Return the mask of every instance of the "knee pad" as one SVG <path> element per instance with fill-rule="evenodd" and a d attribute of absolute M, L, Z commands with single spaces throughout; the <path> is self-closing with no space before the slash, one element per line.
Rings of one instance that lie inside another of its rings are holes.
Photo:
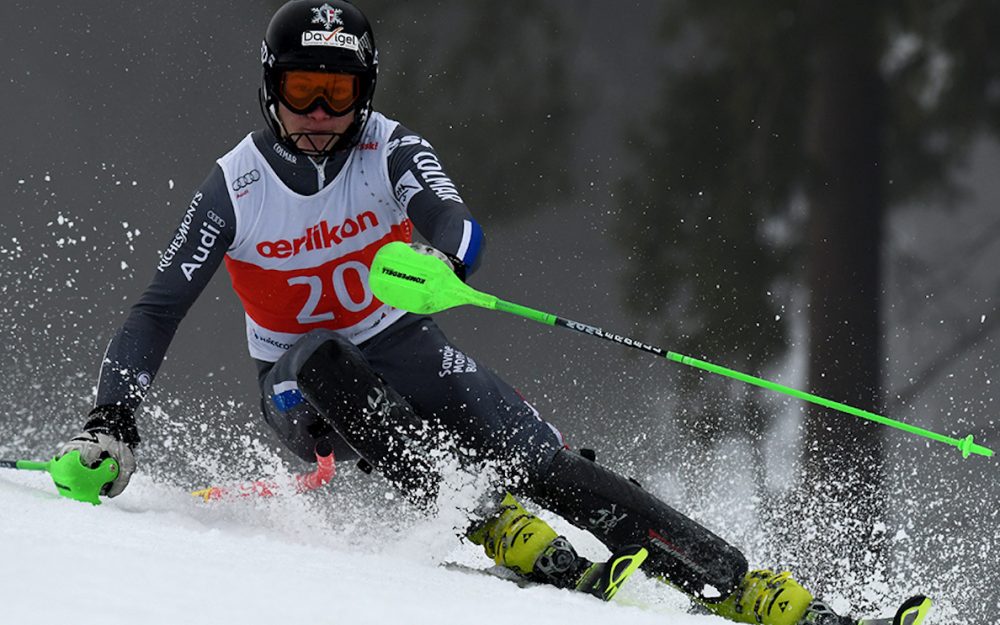
<path fill-rule="evenodd" d="M 414 500 L 425 503 L 435 498 L 439 479 L 429 457 L 427 441 L 430 431 L 406 401 L 380 378 L 365 359 L 358 348 L 342 337 L 330 334 L 303 362 L 296 374 L 298 386 L 303 396 L 324 418 L 337 433 L 366 461 Z"/>
<path fill-rule="evenodd" d="M 340 438 L 329 423 L 306 402 L 281 410 L 276 407 L 269 397 L 261 397 L 261 408 L 264 421 L 289 450 L 306 462 L 314 462 L 318 446 L 322 445 L 327 449 L 331 449 L 340 462 L 358 458 L 357 453 Z"/>
<path fill-rule="evenodd" d="M 650 574 L 661 577 L 693 596 L 708 601 L 718 601 L 728 596 L 738 588 L 748 570 L 747 560 L 739 551 L 701 525 L 667 505 L 627 479 L 574 452 L 563 449 L 557 453 L 544 477 L 536 485 L 531 498 L 541 505 L 562 516 L 575 525 L 592 533 L 614 552 L 629 544 L 642 544 L 650 553 L 642 568 Z"/>

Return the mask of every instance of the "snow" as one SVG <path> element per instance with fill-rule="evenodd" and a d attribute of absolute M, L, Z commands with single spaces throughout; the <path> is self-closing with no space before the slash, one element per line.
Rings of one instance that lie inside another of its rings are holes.
<path fill-rule="evenodd" d="M 440 564 L 450 560 L 485 569 L 490 563 L 475 546 L 456 540 L 446 518 L 426 519 L 401 531 L 387 531 L 377 512 L 363 509 L 333 522 L 322 508 L 332 500 L 325 492 L 279 498 L 206 503 L 140 473 L 122 496 L 95 507 L 59 497 L 45 474 L 4 470 L 0 475 L 0 562 L 0 623 L 67 623 L 100 625 L 334 623 L 370 624 L 569 623 L 580 625 L 626 622 L 635 625 L 719 625 L 720 618 L 685 614 L 686 601 L 676 592 L 638 573 L 610 604 L 582 594 L 545 587 L 522 588 L 494 577 L 442 568 Z"/>

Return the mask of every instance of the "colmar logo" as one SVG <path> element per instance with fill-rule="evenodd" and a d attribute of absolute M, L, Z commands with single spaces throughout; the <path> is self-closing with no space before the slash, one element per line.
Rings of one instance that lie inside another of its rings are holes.
<path fill-rule="evenodd" d="M 293 164 L 297 164 L 297 156 L 293 154 L 283 146 L 276 142 L 272 146 L 273 151 L 285 160 Z"/>
<path fill-rule="evenodd" d="M 450 178 L 444 173 L 435 153 L 430 151 L 423 151 L 413 156 L 413 161 L 427 185 L 441 200 L 449 200 L 460 203 L 464 203 Z"/>
<path fill-rule="evenodd" d="M 303 252 L 330 248 L 343 242 L 343 239 L 354 237 L 370 228 L 379 225 L 378 218 L 374 212 L 366 211 L 354 218 L 347 218 L 342 224 L 333 226 L 324 220 L 313 226 L 307 228 L 303 236 L 290 240 L 262 241 L 256 245 L 256 250 L 263 258 L 288 258 Z"/>

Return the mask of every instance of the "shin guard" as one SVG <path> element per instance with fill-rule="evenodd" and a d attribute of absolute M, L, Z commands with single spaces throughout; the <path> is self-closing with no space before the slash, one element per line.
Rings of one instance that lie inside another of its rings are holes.
<path fill-rule="evenodd" d="M 748 569 L 747 561 L 739 551 L 701 525 L 662 502 L 629 480 L 569 450 L 560 450 L 553 460 L 547 473 L 530 495 L 537 503 L 562 516 L 575 525 L 592 533 L 614 552 L 628 545 L 640 544 L 648 550 L 649 555 L 642 567 L 648 574 L 660 577 L 698 599 L 708 602 L 720 601 L 733 593 L 740 585 Z"/>

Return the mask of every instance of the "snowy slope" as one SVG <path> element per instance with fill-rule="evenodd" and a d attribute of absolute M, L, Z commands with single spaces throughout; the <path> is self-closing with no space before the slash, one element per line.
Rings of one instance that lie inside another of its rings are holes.
<path fill-rule="evenodd" d="M 456 541 L 445 518 L 418 521 L 403 531 L 391 530 L 378 513 L 379 505 L 331 517 L 323 506 L 341 505 L 324 493 L 267 500 L 203 503 L 177 488 L 165 486 L 139 474 L 124 495 L 97 507 L 60 498 L 44 473 L 0 472 L 0 624 L 30 625 L 63 622 L 76 625 L 237 624 L 313 623 L 408 624 L 528 623 L 718 625 L 722 619 L 685 614 L 686 600 L 672 590 L 643 577 L 632 582 L 610 605 L 580 594 L 543 587 L 521 588 L 493 577 L 445 569 L 438 564 L 451 560 L 482 567 L 490 563 L 473 546 Z"/>

